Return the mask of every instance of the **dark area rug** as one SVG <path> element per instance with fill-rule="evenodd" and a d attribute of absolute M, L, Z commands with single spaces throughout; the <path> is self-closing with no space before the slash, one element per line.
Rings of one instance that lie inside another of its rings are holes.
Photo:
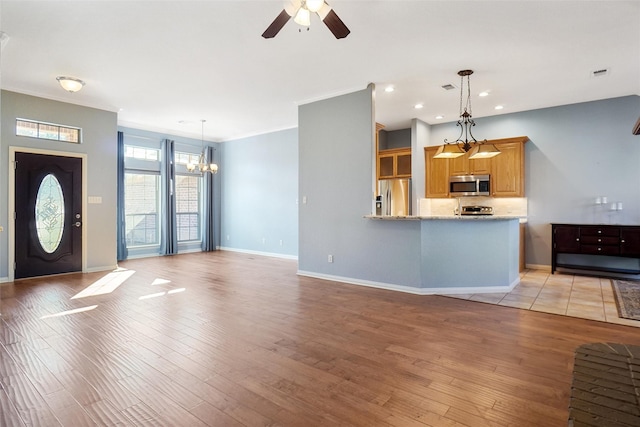
<path fill-rule="evenodd" d="M 640 320 L 640 281 L 628 280 L 612 280 L 612 286 L 615 297 L 616 303 L 618 309 L 619 317 L 635 320 Z"/>
<path fill-rule="evenodd" d="M 640 426 L 640 404 L 638 398 L 640 394 L 640 346 L 617 343 L 593 343 L 583 345 L 577 348 L 575 354 L 569 411 L 569 427 L 636 427 Z"/>

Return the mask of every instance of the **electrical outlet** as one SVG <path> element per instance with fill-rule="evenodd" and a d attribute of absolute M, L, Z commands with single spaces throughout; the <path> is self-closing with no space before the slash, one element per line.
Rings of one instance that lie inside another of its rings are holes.
<path fill-rule="evenodd" d="M 282 238 L 279 242 L 279 245 L 282 246 L 283 246 L 283 242 Z"/>
<path fill-rule="evenodd" d="M 262 240 L 262 244 L 266 244 L 266 238 L 263 237 Z"/>
<path fill-rule="evenodd" d="M 333 255 L 329 254 L 331 255 L 328 255 L 328 261 L 329 263 L 333 263 Z"/>

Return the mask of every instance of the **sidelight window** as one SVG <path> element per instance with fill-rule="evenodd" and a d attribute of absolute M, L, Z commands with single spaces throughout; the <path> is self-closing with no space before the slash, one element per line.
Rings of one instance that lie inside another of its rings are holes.
<path fill-rule="evenodd" d="M 155 174 L 135 173 L 125 173 L 125 209 L 126 239 L 127 247 L 133 247 L 159 244 L 159 229 L 160 225 L 159 214 L 159 175 Z"/>
<path fill-rule="evenodd" d="M 178 242 L 193 241 L 199 241 L 201 238 L 201 209 L 200 190 L 202 178 L 200 176 L 188 175 L 175 175 L 176 185 L 175 184 L 176 201 L 177 238 Z"/>

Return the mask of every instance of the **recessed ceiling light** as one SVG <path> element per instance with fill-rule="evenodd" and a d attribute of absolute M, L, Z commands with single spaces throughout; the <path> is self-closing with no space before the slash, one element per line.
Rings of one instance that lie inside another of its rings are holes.
<path fill-rule="evenodd" d="M 502 110 L 504 107 L 501 105 L 497 105 L 493 108 L 496 110 Z"/>
<path fill-rule="evenodd" d="M 413 107 L 416 109 L 421 109 L 425 106 L 424 105 L 420 103 L 418 104 L 417 104 Z"/>
<path fill-rule="evenodd" d="M 385 88 L 385 92 L 388 92 L 389 93 L 394 91 L 396 89 L 392 86 L 390 85 Z"/>
<path fill-rule="evenodd" d="M 485 91 L 481 92 L 477 95 L 481 97 L 485 97 L 489 95 L 489 92 L 488 91 Z"/>
<path fill-rule="evenodd" d="M 438 115 L 434 117 L 436 118 L 435 119 L 439 120 L 444 118 L 444 116 L 442 115 Z"/>

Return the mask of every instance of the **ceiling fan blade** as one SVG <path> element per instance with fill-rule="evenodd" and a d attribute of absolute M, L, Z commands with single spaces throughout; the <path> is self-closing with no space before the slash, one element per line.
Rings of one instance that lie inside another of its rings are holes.
<path fill-rule="evenodd" d="M 337 39 L 344 38 L 350 34 L 350 30 L 346 26 L 331 7 L 325 2 L 322 9 L 318 13 L 322 20 L 329 29 Z"/>
<path fill-rule="evenodd" d="M 275 37 L 288 21 L 292 17 L 284 8 L 279 15 L 275 19 L 264 32 L 262 35 L 263 38 L 271 38 Z"/>

